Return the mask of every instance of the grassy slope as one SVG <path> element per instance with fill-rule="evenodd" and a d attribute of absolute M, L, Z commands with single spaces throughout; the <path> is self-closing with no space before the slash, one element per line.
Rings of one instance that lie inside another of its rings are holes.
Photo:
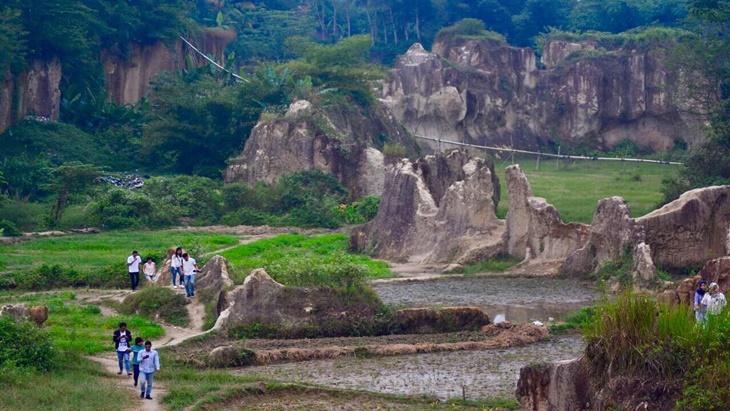
<path fill-rule="evenodd" d="M 294 234 L 287 234 L 268 239 L 261 240 L 225 251 L 221 255 L 230 261 L 242 273 L 247 274 L 254 268 L 264 268 L 273 276 L 278 269 L 286 271 L 291 265 L 306 266 L 313 266 L 321 264 L 344 263 L 352 263 L 367 267 L 367 277 L 372 278 L 382 278 L 392 276 L 387 263 L 380 261 L 374 261 L 363 255 L 352 254 L 346 253 L 349 246 L 348 236 L 341 234 L 326 235 L 315 237 L 310 237 Z"/>
<path fill-rule="evenodd" d="M 660 191 L 662 179 L 679 171 L 679 166 L 645 163 L 628 163 L 604 161 L 578 161 L 567 165 L 563 159 L 556 171 L 556 160 L 541 160 L 539 171 L 535 169 L 535 159 L 516 159 L 515 163 L 521 165 L 530 183 L 534 195 L 544 198 L 558 209 L 564 221 L 590 223 L 598 200 L 613 196 L 621 196 L 629 203 L 632 217 L 639 217 L 655 209 L 662 198 Z M 496 167 L 501 170 L 500 179 L 503 185 L 498 214 L 503 218 L 507 212 L 507 193 L 503 168 L 511 163 L 497 162 Z"/>
<path fill-rule="evenodd" d="M 211 251 L 235 244 L 239 241 L 234 236 L 209 233 L 196 233 L 168 230 L 166 231 L 146 231 L 130 232 L 126 231 L 106 232 L 95 235 L 73 235 L 51 238 L 42 238 L 7 246 L 0 245 L 0 270 L 8 272 L 30 270 L 42 264 L 58 264 L 88 271 L 106 268 L 112 264 L 124 261 L 134 248 L 144 256 L 151 254 L 158 255 L 165 253 L 168 247 L 178 245 L 188 248 L 196 242 L 204 252 Z"/>

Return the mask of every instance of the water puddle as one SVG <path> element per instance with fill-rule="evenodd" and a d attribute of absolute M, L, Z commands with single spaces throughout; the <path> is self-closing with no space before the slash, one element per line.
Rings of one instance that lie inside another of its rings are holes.
<path fill-rule="evenodd" d="M 537 321 L 546 322 L 563 319 L 569 314 L 583 307 L 593 304 L 600 296 L 596 290 L 589 288 L 591 284 L 572 279 L 538 278 L 472 277 L 474 278 L 452 278 L 424 281 L 398 282 L 372 285 L 385 303 L 400 307 L 424 307 L 466 305 L 479 307 L 485 310 L 492 319 L 519 322 Z"/>

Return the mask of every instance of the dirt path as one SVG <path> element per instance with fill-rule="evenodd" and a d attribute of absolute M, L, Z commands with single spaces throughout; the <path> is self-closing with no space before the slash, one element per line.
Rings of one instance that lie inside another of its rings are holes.
<path fill-rule="evenodd" d="M 161 411 L 165 409 L 162 405 L 161 399 L 167 392 L 164 386 L 155 380 L 153 381 L 152 400 L 139 399 L 139 388 L 133 386 L 133 378 L 124 374 L 117 376 L 118 368 L 118 363 L 116 358 L 95 356 L 88 356 L 87 358 L 93 361 L 100 363 L 108 373 L 115 376 L 117 387 L 126 388 L 129 393 L 131 398 L 129 402 L 124 402 L 124 410 L 153 411 Z"/>
<path fill-rule="evenodd" d="M 117 385 L 128 390 L 133 397 L 132 407 L 127 409 L 143 411 L 159 411 L 164 410 L 161 400 L 167 393 L 165 385 L 155 380 L 153 384 L 152 400 L 143 400 L 139 398 L 139 388 L 133 386 L 133 381 L 131 377 L 124 374 L 120 376 L 116 374 L 118 370 L 118 360 L 111 355 L 96 356 L 88 356 L 87 358 L 101 364 L 107 372 L 117 378 Z M 187 328 L 160 324 L 166 333 L 161 340 L 155 343 L 156 347 L 177 345 L 187 339 L 205 333 L 202 331 L 203 325 L 204 306 L 195 299 L 191 299 L 186 307 L 192 324 Z M 99 295 L 83 293 L 79 295 L 84 302 L 97 304 L 103 316 L 112 316 L 119 315 L 117 311 L 102 304 L 103 300 L 108 299 L 121 302 L 131 291 L 116 291 Z"/>

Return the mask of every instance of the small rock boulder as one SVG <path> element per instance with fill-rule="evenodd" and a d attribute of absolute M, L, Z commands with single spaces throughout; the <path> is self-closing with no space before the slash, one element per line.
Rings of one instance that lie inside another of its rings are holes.
<path fill-rule="evenodd" d="M 585 363 L 581 358 L 572 360 L 560 361 L 548 364 L 531 364 L 521 369 L 516 391 L 516 397 L 524 411 L 568 411 L 589 410 L 592 397 L 589 382 L 589 375 Z"/>
<path fill-rule="evenodd" d="M 48 309 L 45 305 L 35 306 L 29 308 L 23 305 L 4 305 L 0 311 L 0 315 L 6 315 L 16 320 L 26 320 L 34 322 L 40 327 L 48 319 Z"/>

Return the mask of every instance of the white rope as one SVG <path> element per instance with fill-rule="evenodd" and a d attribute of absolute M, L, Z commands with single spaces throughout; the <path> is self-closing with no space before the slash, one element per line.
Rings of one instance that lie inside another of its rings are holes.
<path fill-rule="evenodd" d="M 247 82 L 248 81 L 244 78 L 225 68 L 219 64 L 203 53 L 187 40 L 184 37 L 180 36 L 180 39 L 201 56 L 218 68 L 230 74 L 235 78 L 241 81 Z"/>
<path fill-rule="evenodd" d="M 528 151 L 510 148 L 506 148 L 490 146 L 484 146 L 438 139 L 416 135 L 414 135 L 416 138 L 460 146 L 476 148 L 487 150 L 503 152 L 518 153 L 527 154 L 564 159 L 591 160 L 612 161 L 640 162 L 647 163 L 653 163 L 673 165 L 681 165 L 684 163 L 659 160 L 654 160 L 631 158 L 598 157 L 579 156 L 554 154 Z"/>

